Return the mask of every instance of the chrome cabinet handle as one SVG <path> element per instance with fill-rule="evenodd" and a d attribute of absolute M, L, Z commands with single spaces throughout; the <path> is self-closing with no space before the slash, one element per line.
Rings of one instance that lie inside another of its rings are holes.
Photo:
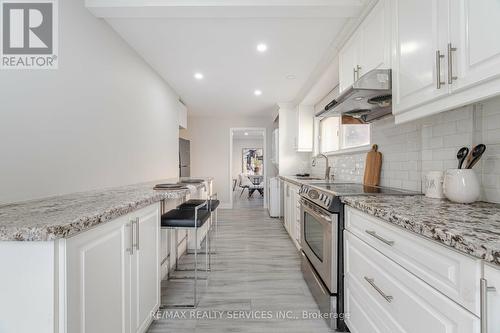
<path fill-rule="evenodd" d="M 369 278 L 365 276 L 364 278 L 379 294 L 389 303 L 391 303 L 394 298 L 395 297 L 387 295 L 375 284 L 375 280 L 373 278 Z"/>
<path fill-rule="evenodd" d="M 138 216 L 135 220 L 136 226 L 136 250 L 139 251 L 140 247 L 139 243 L 140 235 L 140 229 L 139 220 Z"/>
<path fill-rule="evenodd" d="M 445 82 L 443 81 L 441 81 L 441 59 L 445 56 L 441 54 L 439 50 L 437 50 L 436 53 L 436 87 L 437 89 L 441 89 L 441 85 L 445 84 Z"/>
<path fill-rule="evenodd" d="M 447 47 L 448 55 L 448 83 L 451 84 L 453 83 L 453 80 L 457 80 L 459 78 L 458 77 L 453 75 L 453 52 L 458 50 L 454 46 L 453 48 L 451 43 L 448 43 L 448 49 Z"/>
<path fill-rule="evenodd" d="M 369 230 L 365 230 L 366 233 L 375 238 L 390 246 L 392 246 L 396 243 L 394 241 L 388 240 L 378 235 L 375 231 Z"/>
<path fill-rule="evenodd" d="M 131 256 L 132 255 L 134 254 L 134 222 L 132 219 L 130 223 L 126 226 L 130 227 L 130 231 L 129 242 L 130 246 L 128 249 L 128 250 Z"/>
<path fill-rule="evenodd" d="M 359 65 L 357 65 L 356 68 L 357 80 L 359 80 L 360 76 L 360 71 L 362 67 Z"/>
<path fill-rule="evenodd" d="M 496 292 L 496 288 L 494 287 L 488 287 L 488 283 L 486 279 L 482 278 L 480 280 L 480 325 L 481 329 L 480 332 L 483 333 L 487 333 L 488 331 L 488 318 L 487 314 L 488 308 L 487 296 L 488 292 Z"/>
<path fill-rule="evenodd" d="M 356 69 L 354 66 L 353 71 L 353 82 L 357 81 L 356 80 Z"/>

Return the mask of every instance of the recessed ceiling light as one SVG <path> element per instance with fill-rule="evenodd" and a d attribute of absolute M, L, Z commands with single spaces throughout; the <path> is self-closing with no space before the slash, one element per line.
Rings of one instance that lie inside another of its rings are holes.
<path fill-rule="evenodd" d="M 244 135 L 247 136 L 250 134 L 247 132 L 245 132 Z"/>
<path fill-rule="evenodd" d="M 204 77 L 205 76 L 201 73 L 195 73 L 194 76 L 194 78 L 198 80 L 202 80 Z"/>
<path fill-rule="evenodd" d="M 292 74 L 290 75 L 288 75 L 285 77 L 289 80 L 295 80 L 296 78 L 296 76 Z"/>
<path fill-rule="evenodd" d="M 260 90 L 255 90 L 254 93 L 254 95 L 258 96 L 262 95 L 262 91 Z"/>
<path fill-rule="evenodd" d="M 268 48 L 266 44 L 262 43 L 261 43 L 257 45 L 257 51 L 262 53 L 267 51 L 267 47 Z"/>

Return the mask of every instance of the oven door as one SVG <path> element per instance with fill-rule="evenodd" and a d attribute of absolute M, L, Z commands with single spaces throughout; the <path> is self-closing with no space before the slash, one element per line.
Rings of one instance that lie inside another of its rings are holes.
<path fill-rule="evenodd" d="M 336 271 L 337 260 L 336 256 L 337 250 L 337 215 L 331 213 L 311 202 L 301 197 L 301 245 L 303 251 L 331 294 L 337 293 L 337 269 Z"/>

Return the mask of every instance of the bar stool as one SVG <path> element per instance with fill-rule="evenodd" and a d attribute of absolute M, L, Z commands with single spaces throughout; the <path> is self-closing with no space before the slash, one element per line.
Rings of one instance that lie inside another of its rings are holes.
<path fill-rule="evenodd" d="M 217 209 L 220 204 L 220 202 L 217 198 L 217 193 L 208 196 L 208 209 L 210 212 L 210 223 L 212 226 L 212 215 L 214 215 L 215 225 L 216 232 L 218 229 L 218 222 Z M 202 199 L 192 199 L 183 203 L 176 208 L 181 209 L 191 209 L 191 210 L 198 205 L 206 201 Z"/>
<path fill-rule="evenodd" d="M 207 233 L 207 238 L 206 242 L 209 246 L 208 247 L 208 266 L 211 270 L 211 254 L 215 254 L 215 252 L 212 252 L 211 246 L 212 240 L 210 235 L 211 233 L 212 227 L 214 227 L 217 235 L 218 227 L 218 222 L 217 209 L 221 202 L 217 198 L 217 193 L 209 196 L 208 203 L 208 211 L 210 212 L 210 216 L 209 229 Z M 192 199 L 183 203 L 176 208 L 182 210 L 192 210 L 198 205 L 199 205 L 205 201 L 201 199 Z"/>
<path fill-rule="evenodd" d="M 196 240 L 197 238 L 198 229 L 204 225 L 209 219 L 211 214 L 208 208 L 208 201 L 201 200 L 200 204 L 195 206 L 191 209 L 173 209 L 161 216 L 161 227 L 166 229 L 181 230 L 194 230 Z M 193 304 L 181 305 L 162 305 L 161 308 L 196 308 L 198 304 L 197 286 L 198 278 L 197 246 L 195 246 L 194 253 L 194 269 L 188 271 L 194 271 L 194 277 L 173 278 L 169 278 L 170 280 L 183 279 L 194 279 L 193 298 Z M 178 245 L 176 240 L 175 249 L 176 272 L 177 270 L 177 247 Z M 208 242 L 206 244 L 206 255 L 209 255 Z M 206 271 L 208 274 L 209 268 L 207 265 Z"/>

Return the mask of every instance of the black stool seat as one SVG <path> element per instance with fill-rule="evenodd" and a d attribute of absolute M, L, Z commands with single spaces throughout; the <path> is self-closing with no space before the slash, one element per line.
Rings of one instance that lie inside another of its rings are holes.
<path fill-rule="evenodd" d="M 161 216 L 161 227 L 195 228 L 195 213 L 194 209 L 190 210 L 184 209 L 185 210 L 177 209 L 173 209 L 166 213 Z M 196 224 L 196 228 L 200 227 L 208 220 L 210 216 L 210 212 L 205 209 L 199 209 Z M 204 201 L 200 202 L 203 203 Z"/>
<path fill-rule="evenodd" d="M 197 206 L 203 204 L 206 200 L 195 199 L 191 199 L 178 206 L 177 208 L 181 210 L 192 209 Z M 213 199 L 211 200 L 207 200 L 210 211 L 214 211 L 219 206 L 220 202 L 221 201 Z M 206 208 L 204 207 L 200 209 L 202 210 L 206 210 Z"/>

